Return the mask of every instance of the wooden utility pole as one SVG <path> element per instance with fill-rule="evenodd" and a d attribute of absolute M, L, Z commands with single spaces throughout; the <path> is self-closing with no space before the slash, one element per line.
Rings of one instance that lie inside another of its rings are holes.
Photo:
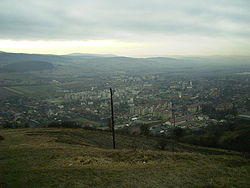
<path fill-rule="evenodd" d="M 173 120 L 172 133 L 172 149 L 173 159 L 174 159 L 175 145 L 175 134 L 174 136 L 175 132 L 175 120 L 176 122 L 175 117 L 175 112 L 174 105 L 172 102 L 172 116 Z"/>
<path fill-rule="evenodd" d="M 111 103 L 111 125 L 113 140 L 113 149 L 115 149 L 115 136 L 114 121 L 114 116 L 113 101 L 113 92 L 111 87 L 110 89 Z"/>

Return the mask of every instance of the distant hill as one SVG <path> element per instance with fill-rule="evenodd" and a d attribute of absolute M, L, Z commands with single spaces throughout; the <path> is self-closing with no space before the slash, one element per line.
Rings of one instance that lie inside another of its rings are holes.
<path fill-rule="evenodd" d="M 76 53 L 65 55 L 36 54 L 12 53 L 0 52 L 0 67 L 4 67 L 8 64 L 19 62 L 33 61 L 50 62 L 54 65 L 63 65 L 70 66 L 78 68 L 83 68 L 87 72 L 91 71 L 102 72 L 118 71 L 133 72 L 155 72 L 181 74 L 185 73 L 188 74 L 198 73 L 199 74 L 216 74 L 216 72 L 222 71 L 229 73 L 236 72 L 245 72 L 250 70 L 250 56 L 185 56 L 163 57 L 138 58 L 117 56 L 110 54 L 98 54 L 80 53 Z"/>
<path fill-rule="evenodd" d="M 116 55 L 110 54 L 97 54 L 83 53 L 70 53 L 72 54 L 68 54 L 64 56 L 70 56 L 73 57 L 71 56 L 76 57 L 116 57 Z"/>
<path fill-rule="evenodd" d="M 34 54 L 16 53 L 9 53 L 4 52 L 0 53 L 0 65 L 4 65 L 18 62 L 33 61 L 51 62 L 56 63 L 62 63 L 64 62 L 69 63 L 72 61 L 69 58 L 56 55 L 38 54 Z"/>
<path fill-rule="evenodd" d="M 146 58 L 149 60 L 161 62 L 171 61 L 175 62 L 173 61 L 177 61 L 179 60 L 175 58 L 165 57 L 149 57 L 151 58 Z"/>
<path fill-rule="evenodd" d="M 24 62 L 19 62 L 8 64 L 2 67 L 1 70 L 3 72 L 24 72 L 35 71 L 50 70 L 54 68 L 54 65 L 48 62 L 38 61 L 22 61 Z"/>

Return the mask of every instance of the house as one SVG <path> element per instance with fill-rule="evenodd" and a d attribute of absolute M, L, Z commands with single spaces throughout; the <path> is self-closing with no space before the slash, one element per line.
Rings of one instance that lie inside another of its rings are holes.
<path fill-rule="evenodd" d="M 156 110 L 153 114 L 155 117 L 160 118 L 164 120 L 171 119 L 172 117 L 172 112 L 168 110 Z"/>
<path fill-rule="evenodd" d="M 187 111 L 191 113 L 196 113 L 201 111 L 201 109 L 202 109 L 200 104 L 193 104 L 188 106 L 187 107 Z"/>
<path fill-rule="evenodd" d="M 166 127 L 162 125 L 153 125 L 155 126 L 151 126 L 149 129 L 149 134 L 155 136 L 159 135 L 166 136 L 169 134 L 169 133 Z"/>
<path fill-rule="evenodd" d="M 222 103 L 217 105 L 215 108 L 217 111 L 221 111 L 233 109 L 233 104 L 228 102 L 226 103 Z"/>

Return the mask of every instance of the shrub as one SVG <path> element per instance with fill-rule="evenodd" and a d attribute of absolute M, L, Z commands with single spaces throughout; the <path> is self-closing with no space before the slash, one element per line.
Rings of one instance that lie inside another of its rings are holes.
<path fill-rule="evenodd" d="M 165 148 L 168 143 L 168 141 L 167 140 L 162 138 L 163 139 L 159 139 L 157 143 L 156 147 L 161 150 L 165 150 Z"/>
<path fill-rule="evenodd" d="M 249 146 L 250 144 L 250 129 L 244 129 L 246 130 L 232 131 L 228 132 L 223 135 L 220 139 L 218 145 L 223 148 L 228 149 L 233 149 L 233 150 L 249 152 L 250 150 Z"/>
<path fill-rule="evenodd" d="M 142 124 L 140 126 L 141 133 L 145 135 L 148 135 L 149 133 L 149 129 L 148 125 Z"/>
<path fill-rule="evenodd" d="M 181 127 L 176 127 L 175 129 L 174 127 L 173 134 L 174 137 L 178 142 L 179 140 L 184 134 L 184 129 L 180 128 Z"/>
<path fill-rule="evenodd" d="M 0 135 L 0 140 L 4 140 L 4 137 Z"/>
<path fill-rule="evenodd" d="M 48 125 L 48 127 L 63 128 L 80 128 L 80 126 L 78 122 L 72 121 L 63 121 L 61 122 L 50 122 Z"/>
<path fill-rule="evenodd" d="M 182 138 L 181 141 L 191 144 L 199 145 L 203 146 L 212 147 L 217 147 L 218 137 L 216 135 L 205 133 L 207 134 L 199 135 L 188 135 Z"/>

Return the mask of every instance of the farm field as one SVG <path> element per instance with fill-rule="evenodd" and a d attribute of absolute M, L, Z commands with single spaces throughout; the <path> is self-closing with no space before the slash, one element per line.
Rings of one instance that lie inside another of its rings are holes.
<path fill-rule="evenodd" d="M 0 99 L 4 99 L 8 97 L 18 96 L 20 94 L 17 94 L 17 93 L 10 90 L 5 87 L 0 87 Z"/>
<path fill-rule="evenodd" d="M 56 95 L 56 93 L 57 87 L 53 85 L 41 85 L 39 86 L 20 86 L 10 87 L 13 89 L 24 94 L 26 96 L 34 96 L 32 97 L 41 96 Z"/>

